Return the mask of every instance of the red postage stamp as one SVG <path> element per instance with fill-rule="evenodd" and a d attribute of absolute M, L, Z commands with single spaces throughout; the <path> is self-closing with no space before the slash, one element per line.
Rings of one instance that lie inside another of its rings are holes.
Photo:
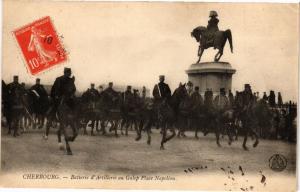
<path fill-rule="evenodd" d="M 47 16 L 27 25 L 20 28 L 12 32 L 14 35 L 23 54 L 26 63 L 29 70 L 32 75 L 34 75 L 47 69 L 53 66 L 61 63 L 67 60 L 67 56 L 63 47 L 60 41 L 49 16 Z"/>

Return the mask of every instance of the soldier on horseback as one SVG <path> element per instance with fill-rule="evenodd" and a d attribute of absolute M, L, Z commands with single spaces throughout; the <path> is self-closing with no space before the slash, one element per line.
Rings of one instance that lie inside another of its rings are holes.
<path fill-rule="evenodd" d="M 49 105 L 48 98 L 48 94 L 44 87 L 40 82 L 40 80 L 38 77 L 36 80 L 36 84 L 32 86 L 29 90 L 29 95 L 31 96 L 32 100 L 32 107 L 38 121 L 39 127 L 40 128 L 42 128 L 43 127 L 45 114 L 48 109 Z"/>
<path fill-rule="evenodd" d="M 98 90 L 95 89 L 95 84 L 93 83 L 91 83 L 91 85 L 89 89 L 87 89 L 86 94 L 87 97 L 89 99 L 87 100 L 96 101 L 99 97 L 100 96 Z"/>
<path fill-rule="evenodd" d="M 165 79 L 165 76 L 160 74 L 159 79 L 160 82 L 154 86 L 153 93 L 154 101 L 156 102 L 160 102 L 166 100 L 164 101 L 169 101 L 169 100 L 171 97 L 171 91 L 168 84 L 164 83 Z"/>
<path fill-rule="evenodd" d="M 225 126 L 228 122 L 229 118 L 227 114 L 228 113 L 226 113 L 230 106 L 229 101 L 226 95 L 225 88 L 220 88 L 220 94 L 215 97 L 214 102 L 214 109 L 216 113 L 216 117 L 217 129 L 218 129 L 216 132 L 217 139 L 217 143 L 220 147 L 219 140 L 219 133 L 224 131 L 226 127 Z M 230 139 L 229 144 L 231 144 L 231 138 L 230 133 L 227 128 L 226 130 Z"/>
<path fill-rule="evenodd" d="M 21 122 L 21 116 L 23 113 L 24 104 L 22 98 L 22 97 L 25 93 L 23 88 L 21 84 L 20 85 L 18 76 L 14 76 L 13 78 L 13 82 L 7 85 L 8 95 L 8 115 L 9 123 L 8 121 L 9 127 L 9 133 L 8 131 L 9 135 L 12 127 L 14 130 L 14 136 L 19 136 L 18 129 Z"/>
<path fill-rule="evenodd" d="M 36 91 L 37 94 L 41 97 L 48 97 L 47 91 L 45 90 L 44 86 L 40 83 L 40 79 L 38 77 L 36 80 L 36 84 L 31 87 L 30 90 L 35 91 Z"/>
<path fill-rule="evenodd" d="M 57 78 L 56 79 L 51 89 L 51 91 L 50 95 L 54 102 L 55 110 L 56 110 L 62 99 L 64 97 L 72 98 L 72 96 L 74 96 L 76 89 L 74 82 L 75 77 L 73 77 L 71 78 L 72 71 L 71 73 L 71 68 L 64 68 L 64 75 L 61 76 Z M 66 89 L 67 86 L 71 86 L 69 85 L 73 85 L 71 90 Z M 73 108 L 72 102 L 69 102 L 71 108 L 72 106 Z"/>
<path fill-rule="evenodd" d="M 247 138 L 249 133 L 256 138 L 256 140 L 252 147 L 256 147 L 258 144 L 258 137 L 254 130 L 255 122 L 256 121 L 254 111 L 255 113 L 253 106 L 254 108 L 254 97 L 252 93 L 251 87 L 249 84 L 245 84 L 244 88 L 245 87 L 243 92 L 241 93 L 242 97 L 242 108 L 240 112 L 240 116 L 242 123 L 242 125 L 245 131 L 245 135 L 243 143 L 243 147 L 245 150 L 249 150 L 248 149 L 246 146 Z"/>
<path fill-rule="evenodd" d="M 126 129 L 126 133 L 124 134 L 128 135 L 128 128 L 130 124 L 130 120 L 132 120 L 131 115 L 133 113 L 135 106 L 134 100 L 134 96 L 132 92 L 132 87 L 129 85 L 126 90 L 126 91 L 121 94 L 122 96 L 122 101 L 121 110 L 123 118 L 122 120 L 121 127 L 121 131 L 122 135 L 123 133 L 122 129 L 125 124 Z"/>

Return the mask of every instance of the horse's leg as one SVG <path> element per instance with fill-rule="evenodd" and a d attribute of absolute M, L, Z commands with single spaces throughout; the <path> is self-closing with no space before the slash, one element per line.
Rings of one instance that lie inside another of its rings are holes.
<path fill-rule="evenodd" d="M 101 129 L 102 131 L 102 135 L 106 135 L 106 130 L 105 126 L 106 128 L 105 123 L 105 119 L 102 119 L 100 122 Z"/>
<path fill-rule="evenodd" d="M 151 143 L 151 128 L 150 126 L 147 130 L 146 128 L 147 134 L 147 138 L 148 136 L 147 140 L 147 144 L 150 145 Z"/>
<path fill-rule="evenodd" d="M 246 145 L 248 136 L 248 131 L 249 133 L 248 128 L 249 127 L 244 127 L 245 133 L 243 144 L 244 151 L 245 149 L 247 152 L 248 149 Z"/>
<path fill-rule="evenodd" d="M 162 127 L 162 138 L 161 143 L 160 150 L 164 150 L 165 148 L 164 149 L 164 145 L 166 138 L 166 123 L 163 123 L 161 127 Z"/>
<path fill-rule="evenodd" d="M 257 134 L 252 128 L 251 131 L 253 136 L 254 134 L 255 139 L 255 143 L 253 145 L 254 148 L 257 147 L 257 146 L 259 143 L 258 135 Z"/>
<path fill-rule="evenodd" d="M 91 136 L 95 136 L 94 131 L 95 122 L 96 120 L 94 118 L 90 121 L 92 121 L 91 124 Z"/>
<path fill-rule="evenodd" d="M 170 130 L 172 134 L 168 137 L 167 138 L 166 136 L 165 143 L 173 138 L 176 134 L 174 127 L 171 125 L 170 127 L 172 128 Z"/>
<path fill-rule="evenodd" d="M 121 122 L 121 128 L 120 126 L 121 135 L 124 135 L 123 130 L 124 124 L 126 127 L 126 122 L 125 117 L 124 117 Z M 126 128 L 125 127 L 125 129 L 126 129 Z"/>
<path fill-rule="evenodd" d="M 135 121 L 133 119 L 129 119 L 127 123 L 125 129 L 126 127 L 125 131 L 125 135 L 128 136 L 128 132 L 129 126 L 132 126 L 132 123 Z M 132 130 L 132 129 L 131 128 L 131 130 Z"/>
<path fill-rule="evenodd" d="M 232 124 L 228 124 L 230 125 L 226 125 L 225 129 L 226 129 L 229 141 L 228 142 L 229 145 L 231 145 L 232 141 L 233 141 L 231 133 L 231 130 Z"/>
<path fill-rule="evenodd" d="M 215 127 L 216 142 L 219 147 L 221 147 L 219 140 L 220 132 L 220 123 L 218 119 Z"/>
<path fill-rule="evenodd" d="M 73 155 L 70 147 L 68 139 L 65 137 L 65 141 L 66 147 L 67 155 Z"/>
<path fill-rule="evenodd" d="M 199 46 L 198 53 L 199 58 L 196 63 L 199 63 L 201 59 L 202 55 L 204 51 L 203 47 L 202 49 L 201 46 Z"/>
<path fill-rule="evenodd" d="M 114 130 L 115 132 L 115 136 L 118 137 L 117 129 L 119 124 L 119 120 L 115 120 L 113 123 Z"/>
<path fill-rule="evenodd" d="M 62 126 L 61 124 L 57 132 L 58 139 L 59 147 L 60 150 L 64 150 L 64 147 L 61 141 L 61 134 L 62 130 Z"/>

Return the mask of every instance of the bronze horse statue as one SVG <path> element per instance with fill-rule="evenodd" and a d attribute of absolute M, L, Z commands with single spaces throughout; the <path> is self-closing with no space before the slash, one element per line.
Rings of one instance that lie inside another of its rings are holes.
<path fill-rule="evenodd" d="M 205 49 L 212 47 L 215 49 L 218 49 L 218 51 L 214 59 L 215 62 L 218 62 L 223 54 L 223 50 L 227 40 L 229 41 L 231 52 L 233 53 L 232 37 L 230 29 L 228 29 L 225 31 L 216 31 L 214 34 L 212 41 L 209 41 L 207 34 L 207 28 L 203 26 L 200 26 L 196 28 L 191 32 L 191 36 L 195 38 L 197 40 L 196 41 L 200 43 L 199 47 L 198 52 L 199 59 L 198 59 L 197 63 L 199 63 L 201 59 L 201 57 Z"/>

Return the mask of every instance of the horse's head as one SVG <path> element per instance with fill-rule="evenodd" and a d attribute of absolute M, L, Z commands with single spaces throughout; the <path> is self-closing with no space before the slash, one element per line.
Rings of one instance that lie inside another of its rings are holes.
<path fill-rule="evenodd" d="M 177 98 L 180 100 L 183 100 L 188 95 L 186 87 L 186 86 L 185 82 L 184 84 L 180 85 L 179 86 L 176 91 L 175 93 L 174 91 L 174 94 L 176 97 Z"/>
<path fill-rule="evenodd" d="M 201 36 L 207 29 L 205 28 L 207 27 L 200 26 L 198 27 L 192 30 L 194 31 L 191 32 L 191 36 L 195 38 L 197 42 L 200 42 Z"/>

